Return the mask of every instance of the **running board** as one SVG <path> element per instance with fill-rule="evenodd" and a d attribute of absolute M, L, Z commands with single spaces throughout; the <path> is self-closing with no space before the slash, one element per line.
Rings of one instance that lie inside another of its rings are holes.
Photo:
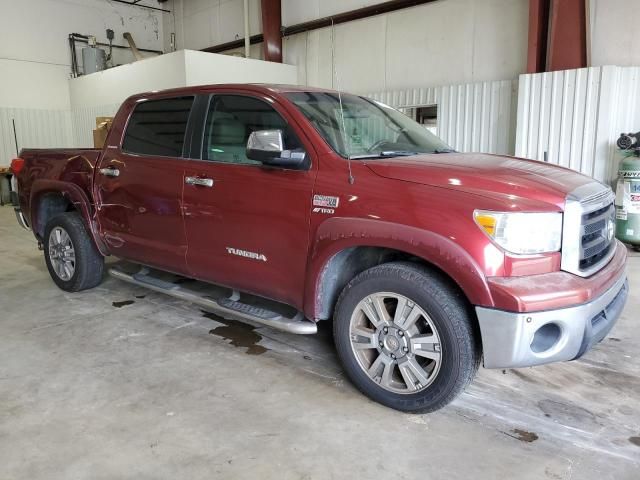
<path fill-rule="evenodd" d="M 179 285 L 161 280 L 147 274 L 145 269 L 135 274 L 128 274 L 116 268 L 109 268 L 108 273 L 115 278 L 165 294 L 197 305 L 208 311 L 215 313 L 230 315 L 239 319 L 249 320 L 258 323 L 283 331 L 296 334 L 317 334 L 317 324 L 307 320 L 300 311 L 292 318 L 286 317 L 276 312 L 263 308 L 254 306 L 240 302 L 235 294 L 229 298 L 214 299 L 202 294 Z"/>

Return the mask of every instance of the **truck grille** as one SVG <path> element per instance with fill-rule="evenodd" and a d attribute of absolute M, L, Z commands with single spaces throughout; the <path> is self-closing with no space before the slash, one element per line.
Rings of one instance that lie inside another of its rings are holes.
<path fill-rule="evenodd" d="M 613 224 L 615 226 L 615 208 L 613 203 L 599 209 L 582 215 L 582 230 L 579 266 L 580 270 L 585 270 L 589 269 L 605 258 L 614 246 Z"/>
<path fill-rule="evenodd" d="M 594 274 L 607 264 L 615 252 L 616 243 L 614 234 L 615 218 L 614 194 L 610 188 L 597 182 L 582 185 L 567 196 L 563 217 L 563 233 L 561 259 L 562 270 L 584 277 Z"/>

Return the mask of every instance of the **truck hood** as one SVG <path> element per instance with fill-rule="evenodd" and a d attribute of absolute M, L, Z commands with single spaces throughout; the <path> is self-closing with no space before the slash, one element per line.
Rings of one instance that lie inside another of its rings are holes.
<path fill-rule="evenodd" d="M 565 168 L 537 161 L 499 155 L 450 153 L 448 154 L 429 154 L 413 156 L 378 159 L 368 159 L 364 162 L 376 174 L 382 177 L 472 193 L 503 202 L 508 202 L 510 209 L 523 210 L 542 208 L 551 204 L 563 210 L 566 195 L 583 184 L 594 182 L 591 178 Z"/>

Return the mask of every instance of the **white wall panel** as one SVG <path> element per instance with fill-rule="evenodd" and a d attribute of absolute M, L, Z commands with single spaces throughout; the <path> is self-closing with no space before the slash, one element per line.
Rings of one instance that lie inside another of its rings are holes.
<path fill-rule="evenodd" d="M 70 129 L 72 141 L 74 147 L 93 147 L 93 131 L 96 123 L 95 119 L 99 116 L 114 116 L 121 104 L 113 104 L 111 105 L 96 106 L 73 109 L 70 113 L 71 122 Z"/>
<path fill-rule="evenodd" d="M 515 77 L 525 70 L 527 36 L 528 4 L 526 0 L 448 0 L 422 5 L 335 26 L 335 40 L 330 27 L 284 38 L 283 51 L 285 62 L 299 66 L 299 83 L 324 87 L 335 87 L 334 66 L 337 72 L 342 90 L 358 93 L 419 87 L 492 81 Z M 288 8 L 307 11 L 302 2 L 290 2 L 283 5 L 285 15 Z M 340 2 L 318 2 L 320 8 L 332 11 L 340 7 Z M 313 12 L 315 8 L 309 7 L 307 12 Z"/>
<path fill-rule="evenodd" d="M 640 109 L 637 104 L 640 93 L 640 68 L 607 66 L 520 76 L 516 141 L 516 154 L 528 158 L 547 161 L 576 170 L 602 181 L 612 182 L 615 178 L 617 169 L 615 141 L 620 133 L 640 130 Z"/>
<path fill-rule="evenodd" d="M 171 0 L 163 5 L 166 9 L 170 9 L 173 13 L 164 15 L 165 37 L 165 50 L 168 51 L 169 44 L 168 38 L 173 31 L 176 35 L 177 49 L 190 49 L 197 50 L 236 40 L 244 37 L 244 23 L 243 0 Z M 261 0 L 249 0 L 249 29 L 250 35 L 262 33 L 261 16 Z"/>
<path fill-rule="evenodd" d="M 358 93 L 372 91 L 497 80 L 517 77 L 526 67 L 528 0 L 442 0 L 335 26 L 335 39 L 330 27 L 285 37 L 283 43 L 284 62 L 298 67 L 298 84 L 335 88 L 334 65 L 338 73 L 341 89 Z M 243 38 L 242 0 L 171 0 L 164 5 L 173 11 L 172 16 L 165 16 L 165 38 L 175 30 L 178 48 L 195 50 Z M 382 0 L 284 0 L 282 4 L 282 24 L 287 26 L 379 3 Z M 260 1 L 251 0 L 249 8 L 250 34 L 261 33 Z M 251 58 L 262 58 L 262 44 L 251 47 Z M 243 47 L 225 53 L 243 53 Z"/>
<path fill-rule="evenodd" d="M 508 80 L 503 81 L 483 82 L 469 84 L 387 91 L 368 95 L 395 108 L 403 109 L 420 106 L 438 105 L 437 134 L 456 150 L 464 152 L 478 152 L 504 154 L 513 154 L 514 150 L 516 93 L 516 83 Z"/>
<path fill-rule="evenodd" d="M 71 137 L 71 113 L 66 110 L 44 110 L 9 108 L 0 108 L 0 165 L 7 166 L 16 155 L 16 149 L 13 132 L 12 119 L 15 120 L 18 148 L 34 148 L 67 147 L 73 146 L 73 141 Z"/>
<path fill-rule="evenodd" d="M 131 32 L 139 48 L 162 50 L 164 39 L 162 13 L 103 0 L 0 0 L 0 59 L 0 107 L 49 110 L 69 110 L 69 97 L 67 83 L 70 73 L 70 58 L 68 34 L 73 33 L 95 35 L 100 42 L 106 42 L 106 28 L 112 28 L 115 33 L 114 44 L 121 45 L 127 44 L 122 37 L 123 32 Z M 133 57 L 129 49 L 113 49 L 114 63 L 132 62 Z M 81 64 L 81 43 L 78 47 L 78 59 Z"/>
<path fill-rule="evenodd" d="M 590 65 L 595 66 L 615 65 L 620 66 L 632 66 L 640 64 L 640 34 L 638 29 L 637 20 L 640 16 L 640 0 L 589 0 L 589 14 L 591 38 L 590 37 L 591 57 Z"/>

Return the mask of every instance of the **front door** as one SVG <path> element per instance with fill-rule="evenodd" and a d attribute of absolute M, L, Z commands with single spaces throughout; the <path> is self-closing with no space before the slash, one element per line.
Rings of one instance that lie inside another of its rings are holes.
<path fill-rule="evenodd" d="M 185 226 L 188 243 L 187 264 L 192 276 L 288 303 L 301 308 L 309 243 L 309 220 L 313 184 L 317 168 L 310 146 L 300 142 L 302 135 L 298 127 L 287 122 L 286 112 L 277 105 L 257 96 L 222 94 L 210 96 L 204 127 L 201 160 L 187 160 L 183 198 L 185 215 Z M 281 129 L 285 139 L 285 149 L 305 149 L 309 163 L 302 169 L 294 170 L 267 167 L 246 157 L 246 144 L 251 131 Z"/>
<path fill-rule="evenodd" d="M 185 163 L 183 156 L 185 134 L 193 100 L 192 96 L 143 101 L 136 105 L 127 125 L 121 146 L 111 145 L 106 149 L 98 167 L 95 189 L 101 234 L 115 256 L 177 273 L 186 273 L 186 236 L 184 230 L 181 201 Z"/>

